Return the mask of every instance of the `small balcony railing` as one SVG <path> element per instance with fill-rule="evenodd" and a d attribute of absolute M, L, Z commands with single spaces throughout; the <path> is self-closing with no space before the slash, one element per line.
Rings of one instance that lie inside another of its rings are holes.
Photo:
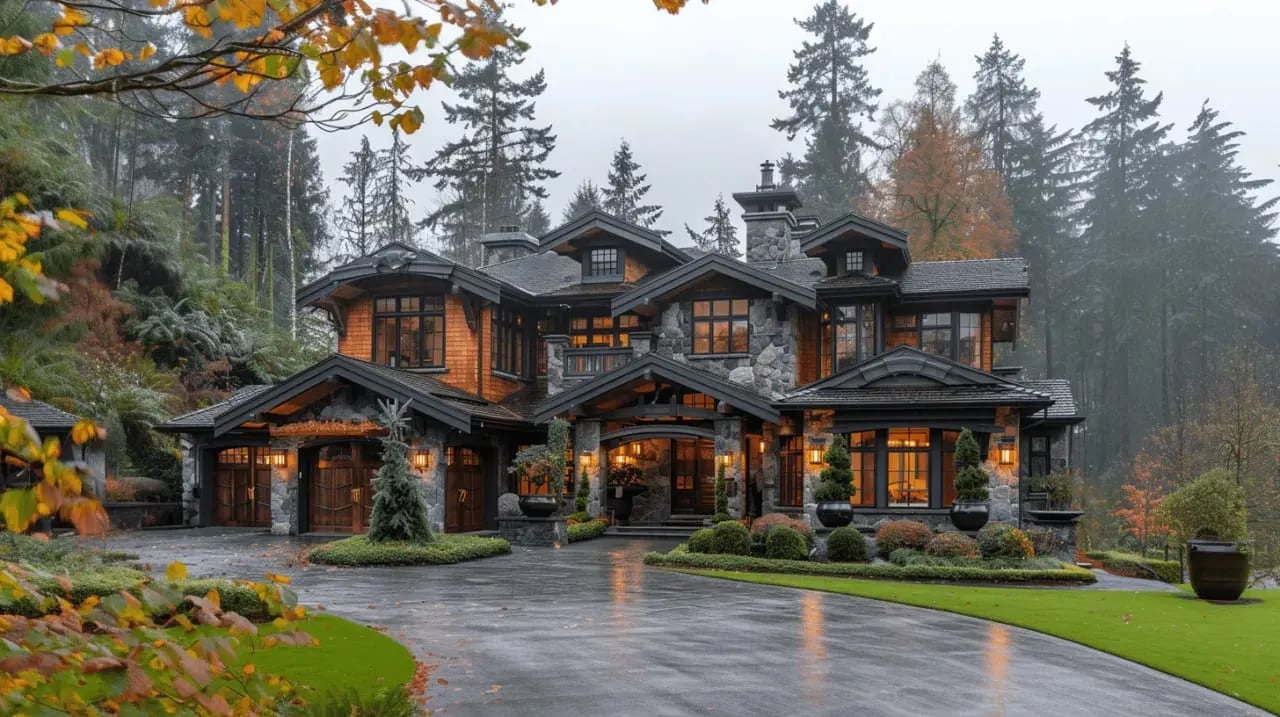
<path fill-rule="evenodd" d="M 618 348 L 606 347 L 584 347 L 582 348 L 570 348 L 565 350 L 564 373 L 565 377 L 576 377 L 593 376 L 605 373 L 628 363 L 632 359 L 633 353 L 631 348 L 627 347 Z"/>

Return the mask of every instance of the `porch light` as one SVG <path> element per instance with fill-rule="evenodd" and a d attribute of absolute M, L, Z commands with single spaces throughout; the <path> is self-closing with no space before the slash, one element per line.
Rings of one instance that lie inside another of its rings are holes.
<path fill-rule="evenodd" d="M 998 447 L 998 461 L 1001 466 L 1011 466 L 1015 464 L 1016 457 L 1014 444 L 1012 439 L 1001 438 Z"/>
<path fill-rule="evenodd" d="M 412 464 L 415 469 L 424 470 L 429 468 L 431 463 L 431 454 L 429 450 L 425 449 L 415 449 L 412 453 Z"/>
<path fill-rule="evenodd" d="M 640 442 L 634 442 L 630 444 L 630 450 L 632 455 L 637 457 L 641 455 L 643 447 Z"/>
<path fill-rule="evenodd" d="M 269 464 L 274 467 L 282 467 L 287 466 L 288 458 L 288 451 L 281 449 L 272 449 L 269 454 Z"/>
<path fill-rule="evenodd" d="M 721 465 L 728 469 L 732 461 L 732 455 L 727 453 L 721 455 L 720 458 Z"/>
<path fill-rule="evenodd" d="M 812 465 L 817 465 L 822 463 L 822 458 L 823 450 L 821 446 L 811 445 L 808 452 L 808 462 Z"/>
<path fill-rule="evenodd" d="M 595 465 L 595 454 L 588 452 L 584 452 L 580 457 L 580 462 L 582 469 L 589 470 Z"/>

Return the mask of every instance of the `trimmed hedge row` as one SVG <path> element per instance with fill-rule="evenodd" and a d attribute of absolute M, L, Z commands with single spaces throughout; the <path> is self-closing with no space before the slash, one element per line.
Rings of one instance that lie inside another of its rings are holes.
<path fill-rule="evenodd" d="M 108 567 L 103 569 L 87 571 L 67 576 L 72 583 L 69 591 L 56 578 L 41 576 L 32 581 L 45 595 L 64 598 L 77 605 L 91 597 L 103 598 L 122 592 L 128 592 L 136 596 L 141 595 L 141 587 L 151 581 L 147 575 L 137 570 L 119 567 Z M 221 607 L 225 610 L 235 612 L 251 620 L 265 620 L 271 617 L 267 606 L 252 588 L 223 579 L 192 579 L 170 584 L 184 595 L 202 597 L 214 589 L 218 591 Z M 37 617 L 58 612 L 59 608 L 55 601 L 48 601 L 42 604 L 29 595 L 7 605 L 0 604 L 0 613 Z M 158 614 L 153 617 L 164 619 L 169 615 Z"/>
<path fill-rule="evenodd" d="M 1085 553 L 1087 557 L 1103 561 L 1105 569 L 1115 569 L 1140 578 L 1148 578 L 1153 577 L 1167 583 L 1181 583 L 1183 580 L 1181 564 L 1177 561 L 1167 561 L 1159 559 L 1147 558 L 1135 554 L 1112 551 L 1093 551 Z"/>
<path fill-rule="evenodd" d="M 691 553 L 682 545 L 667 553 L 650 552 L 643 557 L 646 565 L 666 567 L 729 570 L 733 571 L 802 574 L 857 578 L 954 582 L 1011 583 L 1095 583 L 1095 577 L 1087 570 L 1064 564 L 1062 568 L 1047 570 L 1003 569 L 994 570 L 968 567 L 900 566 L 889 564 L 828 563 L 768 559 L 735 555 Z"/>
<path fill-rule="evenodd" d="M 568 525 L 567 530 L 568 542 L 573 543 L 596 538 L 602 535 L 608 527 L 608 522 L 603 520 L 591 520 L 587 521 Z"/>
<path fill-rule="evenodd" d="M 510 553 L 510 544 L 501 538 L 460 535 L 436 534 L 429 543 L 419 544 L 392 541 L 380 543 L 371 542 L 367 536 L 360 535 L 324 544 L 312 550 L 308 559 L 315 563 L 343 566 L 386 566 L 450 564 Z"/>

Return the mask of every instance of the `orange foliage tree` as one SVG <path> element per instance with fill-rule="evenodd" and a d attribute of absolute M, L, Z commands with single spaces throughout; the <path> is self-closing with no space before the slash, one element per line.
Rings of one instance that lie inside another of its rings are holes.
<path fill-rule="evenodd" d="M 512 30 L 500 21 L 498 0 L 413 0 L 397 7 L 374 7 L 365 0 L 149 0 L 145 3 L 87 0 L 32 3 L 49 9 L 45 31 L 25 36 L 0 34 L 0 56 L 39 53 L 57 68 L 49 80 L 35 81 L 0 76 L 0 94 L 35 96 L 105 96 L 151 115 L 185 117 L 233 114 L 261 118 L 304 119 L 333 128 L 353 126 L 371 120 L 412 134 L 424 121 L 420 108 L 406 104 L 414 90 L 429 88 L 435 81 L 450 82 L 450 60 L 459 55 L 469 59 L 487 58 L 496 47 L 515 42 Z M 296 84 L 290 102 L 258 102 L 257 92 L 294 78 L 318 76 L 324 93 L 312 93 L 305 82 Z M 160 47 L 140 36 L 136 29 L 144 23 L 182 26 L 190 37 Z M 689 0 L 652 0 L 657 8 L 676 14 Z M 556 0 L 532 0 L 537 5 L 554 4 Z"/>
<path fill-rule="evenodd" d="M 1138 542 L 1141 549 L 1145 550 L 1149 540 L 1155 537 L 1168 534 L 1168 528 L 1159 521 L 1156 515 L 1156 510 L 1168 493 L 1167 488 L 1157 476 L 1157 472 L 1154 468 L 1155 461 L 1144 450 L 1134 459 L 1132 481 L 1121 486 L 1122 501 L 1120 506 L 1113 510 L 1113 515 L 1121 521 Z"/>
<path fill-rule="evenodd" d="M 965 126 L 955 102 L 955 86 L 936 60 L 916 79 L 917 93 L 911 102 L 891 107 L 883 125 L 898 134 L 881 139 L 889 150 L 887 178 L 879 185 L 873 211 L 886 221 L 910 233 L 913 255 L 923 259 L 961 259 L 994 257 L 1013 247 L 1015 237 L 1011 207 L 998 173 L 987 165 L 980 143 Z"/>

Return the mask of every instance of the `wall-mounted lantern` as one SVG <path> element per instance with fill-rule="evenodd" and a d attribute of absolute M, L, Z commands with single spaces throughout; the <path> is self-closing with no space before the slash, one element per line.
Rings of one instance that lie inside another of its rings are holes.
<path fill-rule="evenodd" d="M 413 449 L 411 457 L 411 461 L 414 468 L 418 470 L 426 470 L 430 468 L 431 464 L 431 452 L 427 449 Z"/>
<path fill-rule="evenodd" d="M 274 467 L 283 467 L 288 465 L 288 451 L 284 449 L 271 449 L 268 457 L 270 465 Z"/>
<path fill-rule="evenodd" d="M 810 465 L 818 465 L 822 463 L 823 451 L 823 447 L 816 444 L 811 444 L 808 450 L 808 461 Z"/>
<path fill-rule="evenodd" d="M 998 461 L 1001 466 L 1013 466 L 1016 462 L 1016 451 L 1014 441 L 1012 438 L 1001 437 L 999 441 L 998 446 Z"/>

